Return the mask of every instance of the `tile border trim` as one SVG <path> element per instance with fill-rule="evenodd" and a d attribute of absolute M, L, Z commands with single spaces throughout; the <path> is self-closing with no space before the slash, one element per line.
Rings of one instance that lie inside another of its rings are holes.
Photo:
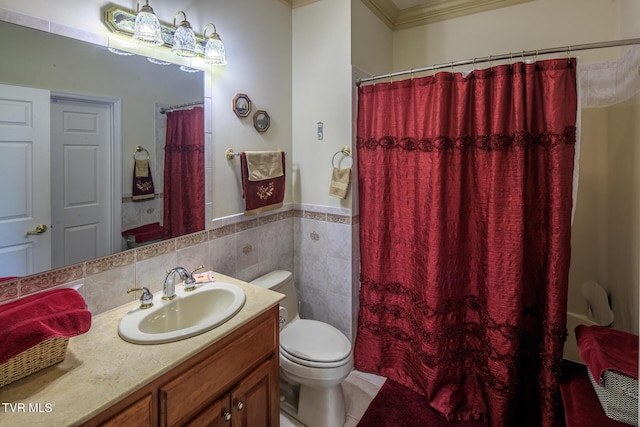
<path fill-rule="evenodd" d="M 313 206 L 305 205 L 303 209 L 289 204 L 279 211 L 248 219 L 243 213 L 213 220 L 214 228 L 169 240 L 147 245 L 77 264 L 37 274 L 0 282 L 0 304 L 6 303 L 34 293 L 54 288 L 117 268 L 124 267 L 142 261 L 224 237 L 230 236 L 247 230 L 287 219 L 295 218 L 350 225 L 359 224 L 359 217 L 348 215 L 326 212 L 333 209 L 320 206 Z"/>

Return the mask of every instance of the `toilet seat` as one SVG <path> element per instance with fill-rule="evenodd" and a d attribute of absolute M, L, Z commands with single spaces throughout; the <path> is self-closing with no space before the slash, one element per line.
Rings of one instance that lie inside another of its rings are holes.
<path fill-rule="evenodd" d="M 332 326 L 323 322 L 307 319 L 301 319 L 290 323 L 280 334 L 280 354 L 293 362 L 304 366 L 322 368 L 329 368 L 341 366 L 349 362 L 351 355 L 351 344 L 344 334 Z"/>

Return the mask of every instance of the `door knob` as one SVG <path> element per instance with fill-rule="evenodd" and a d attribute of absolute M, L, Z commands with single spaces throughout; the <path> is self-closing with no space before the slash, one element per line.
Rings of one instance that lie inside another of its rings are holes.
<path fill-rule="evenodd" d="M 244 405 L 242 401 L 238 401 L 236 404 L 236 408 L 239 412 L 240 411 L 243 409 Z"/>
<path fill-rule="evenodd" d="M 37 225 L 35 229 L 27 232 L 26 234 L 27 236 L 32 235 L 38 235 L 43 233 L 47 231 L 48 227 L 46 225 L 42 224 L 38 225 Z"/>
<path fill-rule="evenodd" d="M 228 411 L 225 411 L 222 417 L 225 422 L 229 422 L 230 421 L 232 416 L 231 415 Z"/>

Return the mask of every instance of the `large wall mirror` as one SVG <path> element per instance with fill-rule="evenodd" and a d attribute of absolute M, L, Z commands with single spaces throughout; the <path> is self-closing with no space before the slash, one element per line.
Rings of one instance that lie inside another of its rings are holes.
<path fill-rule="evenodd" d="M 101 46 L 5 22 L 0 21 L 0 55 L 3 59 L 0 69 L 0 120 L 0 196 L 3 202 L 0 212 L 0 277 L 29 275 L 107 255 L 129 248 L 121 232 L 163 221 L 163 183 L 167 108 L 202 103 L 204 95 L 204 72 L 172 64 L 160 64 L 143 56 L 117 54 Z M 132 198 L 136 175 L 134 158 L 147 158 L 155 195 L 137 201 Z M 76 233 L 63 232 L 65 221 L 86 215 L 96 218 L 75 227 Z M 39 223 L 20 221 L 45 212 L 51 212 L 50 223 L 43 221 L 48 230 L 42 231 Z M 39 125 L 48 130 L 34 135 L 24 130 Z M 109 225 L 107 237 L 99 235 L 105 230 L 95 225 L 98 221 Z M 45 184 L 38 184 L 34 177 L 44 174 Z M 31 139 L 41 138 L 45 145 L 32 144 Z M 49 186 L 51 191 L 39 196 L 41 189 Z M 84 212 L 71 209 L 83 205 Z M 49 252 L 41 251 L 43 246 L 49 246 Z M 57 246 L 61 240 L 65 246 Z"/>

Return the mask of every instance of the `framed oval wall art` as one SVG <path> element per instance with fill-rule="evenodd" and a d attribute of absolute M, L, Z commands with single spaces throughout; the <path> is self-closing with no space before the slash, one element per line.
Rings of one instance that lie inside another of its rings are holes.
<path fill-rule="evenodd" d="M 238 117 L 246 117 L 250 114 L 252 106 L 250 98 L 245 94 L 239 94 L 234 97 L 233 102 L 233 110 Z"/>
<path fill-rule="evenodd" d="M 265 110 L 257 110 L 253 117 L 254 125 L 255 129 L 259 132 L 266 132 L 270 125 L 270 118 L 268 114 Z"/>

